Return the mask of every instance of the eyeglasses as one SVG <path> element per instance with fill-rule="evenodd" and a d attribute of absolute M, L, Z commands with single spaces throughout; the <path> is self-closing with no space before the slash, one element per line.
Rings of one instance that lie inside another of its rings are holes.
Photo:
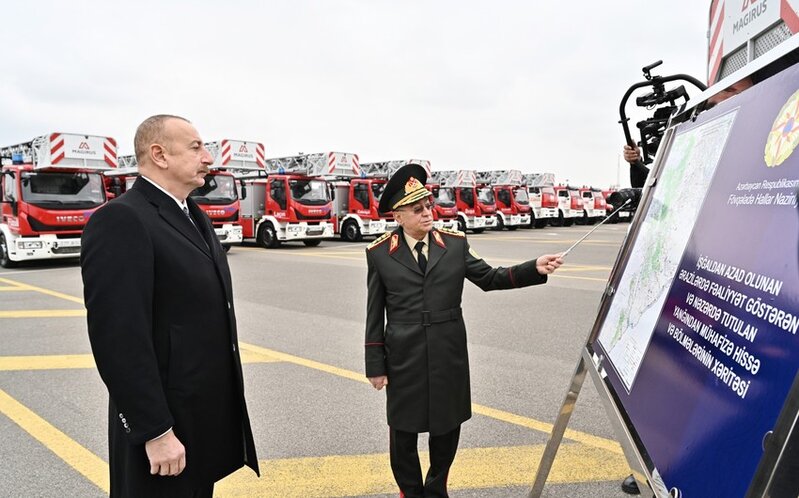
<path fill-rule="evenodd" d="M 426 202 L 428 203 L 414 205 L 412 209 L 403 209 L 403 210 L 411 213 L 416 216 L 421 216 L 425 210 L 432 212 L 434 205 L 432 202 Z"/>

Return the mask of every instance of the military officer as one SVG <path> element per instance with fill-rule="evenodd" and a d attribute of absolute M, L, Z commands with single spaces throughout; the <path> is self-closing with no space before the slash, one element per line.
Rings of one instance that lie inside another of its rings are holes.
<path fill-rule="evenodd" d="M 493 268 L 471 250 L 463 232 L 433 229 L 431 194 L 425 187 L 426 171 L 419 164 L 409 164 L 398 170 L 388 182 L 379 203 L 380 212 L 392 212 L 401 227 L 380 237 L 367 247 L 368 287 L 365 345 L 366 376 L 375 389 L 387 388 L 387 417 L 390 428 L 390 459 L 392 471 L 403 497 L 447 497 L 447 476 L 457 450 L 461 424 L 471 417 L 471 406 L 466 331 L 461 310 L 463 283 L 467 279 L 485 291 L 516 288 L 545 283 L 548 275 L 562 264 L 560 255 L 547 255 L 507 268 Z M 423 482 L 417 448 L 417 435 L 429 432 L 430 467 Z"/>

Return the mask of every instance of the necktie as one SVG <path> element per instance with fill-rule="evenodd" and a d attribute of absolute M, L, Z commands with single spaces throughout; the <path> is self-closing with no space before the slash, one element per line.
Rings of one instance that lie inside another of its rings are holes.
<path fill-rule="evenodd" d="M 415 249 L 418 255 L 418 263 L 421 270 L 424 274 L 426 272 L 427 260 L 423 253 L 423 249 L 425 245 L 424 241 L 420 241 L 415 244 Z"/>
<path fill-rule="evenodd" d="M 192 218 L 187 207 L 188 206 L 183 206 L 183 211 L 185 215 L 188 219 L 195 227 L 196 229 L 196 226 L 193 219 Z"/>

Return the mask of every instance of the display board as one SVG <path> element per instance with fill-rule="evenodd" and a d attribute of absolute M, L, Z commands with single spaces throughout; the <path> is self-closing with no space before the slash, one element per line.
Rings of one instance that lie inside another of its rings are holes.
<path fill-rule="evenodd" d="M 613 294 L 604 300 L 587 347 L 638 449 L 658 490 L 666 489 L 683 498 L 746 497 L 764 453 L 764 440 L 774 429 L 799 367 L 799 215 L 797 200 L 799 180 L 799 67 L 793 67 L 673 128 L 653 174 L 655 182 L 648 192 L 610 282 Z"/>

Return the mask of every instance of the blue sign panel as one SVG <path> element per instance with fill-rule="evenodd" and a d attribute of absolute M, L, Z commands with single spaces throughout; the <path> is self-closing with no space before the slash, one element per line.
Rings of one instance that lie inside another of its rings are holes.
<path fill-rule="evenodd" d="M 695 122 L 686 122 L 677 127 L 625 263 L 592 347 L 603 359 L 601 364 L 643 451 L 667 489 L 677 489 L 683 498 L 744 497 L 763 453 L 763 439 L 772 429 L 799 367 L 799 211 L 796 206 L 799 181 L 799 67 L 794 67 L 701 114 Z"/>

